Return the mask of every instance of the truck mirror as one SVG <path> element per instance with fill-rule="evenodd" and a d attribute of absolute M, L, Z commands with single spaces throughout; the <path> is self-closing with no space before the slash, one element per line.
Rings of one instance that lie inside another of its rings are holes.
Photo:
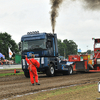
<path fill-rule="evenodd" d="M 19 49 L 21 52 L 21 44 L 23 43 L 19 42 Z"/>

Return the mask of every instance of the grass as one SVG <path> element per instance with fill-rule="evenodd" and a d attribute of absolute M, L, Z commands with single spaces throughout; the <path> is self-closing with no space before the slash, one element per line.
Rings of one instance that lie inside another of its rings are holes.
<path fill-rule="evenodd" d="M 20 72 L 18 73 L 2 73 L 1 72 L 0 77 L 5 76 L 15 75 L 19 75 L 24 74 L 24 72 Z M 12 70 L 10 69 L 0 69 L 1 70 Z M 20 68 L 15 68 L 18 69 Z M 40 73 L 42 72 L 37 72 Z"/>
<path fill-rule="evenodd" d="M 48 99 L 52 100 L 56 99 L 54 100 L 70 100 L 72 98 L 74 99 L 71 100 L 78 100 L 78 99 L 81 100 L 83 99 L 79 96 L 78 97 L 76 96 L 79 95 L 81 92 L 83 95 L 82 97 L 84 97 L 84 95 L 83 91 L 84 93 L 84 89 L 86 93 L 86 90 L 91 89 L 89 88 L 97 86 L 97 84 L 92 84 L 94 85 L 84 86 L 77 86 L 68 88 L 60 89 L 52 91 L 46 93 L 42 93 L 41 95 L 36 97 L 34 100 L 48 100 L 46 99 L 50 100 Z M 78 98 L 76 99 L 74 98 L 73 98 L 75 96 Z M 90 100 L 92 100 L 91 98 Z M 74 96 L 72 97 L 71 96 L 72 96 Z"/>
<path fill-rule="evenodd" d="M 44 92 L 40 92 L 38 93 L 25 96 L 26 95 L 22 96 L 24 97 L 14 98 L 14 100 L 97 100 L 97 98 L 100 98 L 100 93 L 98 93 L 98 87 L 97 83 L 93 84 L 89 84 L 76 86 L 60 89 L 54 90 Z M 13 100 L 12 98 L 11 100 Z"/>
<path fill-rule="evenodd" d="M 18 73 L 2 73 L 1 72 L 0 77 L 5 76 L 15 75 L 19 75 L 24 74 L 24 72 L 20 72 Z M 5 70 L 14 70 L 14 68 L 13 68 L 11 69 L 0 69 L 0 71 Z M 15 68 L 16 69 L 22 69 L 20 68 Z"/>
<path fill-rule="evenodd" d="M 24 72 L 20 72 L 18 73 L 6 73 L 0 74 L 0 77 L 5 76 L 15 75 L 19 75 L 24 74 Z"/>

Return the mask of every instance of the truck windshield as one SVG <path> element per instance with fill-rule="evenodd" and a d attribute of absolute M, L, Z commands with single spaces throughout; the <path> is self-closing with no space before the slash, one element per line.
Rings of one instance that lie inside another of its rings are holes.
<path fill-rule="evenodd" d="M 95 46 L 95 48 L 100 48 L 100 43 L 96 43 Z"/>
<path fill-rule="evenodd" d="M 22 51 L 28 51 L 33 50 L 46 49 L 46 40 L 45 39 L 43 40 L 37 40 L 27 41 L 23 41 L 22 44 Z"/>

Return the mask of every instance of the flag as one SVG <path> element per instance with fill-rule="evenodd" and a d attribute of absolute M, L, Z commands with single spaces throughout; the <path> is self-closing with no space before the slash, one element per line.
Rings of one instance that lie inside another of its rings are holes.
<path fill-rule="evenodd" d="M 9 49 L 11 48 L 8 48 L 9 52 L 9 58 L 11 58 L 13 54 L 11 50 Z"/>

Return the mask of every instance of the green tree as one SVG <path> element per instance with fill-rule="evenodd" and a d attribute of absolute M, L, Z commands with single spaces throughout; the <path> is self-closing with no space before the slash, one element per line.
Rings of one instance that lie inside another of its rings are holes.
<path fill-rule="evenodd" d="M 90 50 L 85 51 L 87 52 L 83 52 L 80 54 L 93 54 L 94 56 L 94 51 Z"/>
<path fill-rule="evenodd" d="M 64 56 L 64 48 L 66 48 L 66 45 L 64 43 L 63 44 L 59 38 L 58 40 L 58 48 L 59 56 Z"/>
<path fill-rule="evenodd" d="M 63 42 L 66 46 L 68 48 L 65 48 L 66 56 L 73 54 L 77 54 L 77 47 L 76 43 L 72 40 L 69 40 L 69 42 L 66 38 L 64 41 L 63 39 Z"/>
<path fill-rule="evenodd" d="M 87 54 L 92 54 L 92 51 L 91 50 L 87 50 Z"/>
<path fill-rule="evenodd" d="M 14 54 L 19 52 L 18 47 L 18 46 L 15 42 L 11 37 L 11 35 L 5 32 L 6 33 L 0 33 L 0 52 L 4 55 L 5 55 L 6 58 L 9 58 L 8 48 L 9 46 L 12 52 L 13 52 L 13 56 L 16 55 Z"/>
<path fill-rule="evenodd" d="M 58 49 L 59 53 L 61 56 L 65 56 L 65 58 L 69 56 L 67 55 L 73 54 L 77 54 L 77 47 L 76 43 L 72 40 L 70 40 L 68 41 L 67 39 L 63 40 L 63 41 L 62 43 L 60 39 L 58 39 Z"/>

